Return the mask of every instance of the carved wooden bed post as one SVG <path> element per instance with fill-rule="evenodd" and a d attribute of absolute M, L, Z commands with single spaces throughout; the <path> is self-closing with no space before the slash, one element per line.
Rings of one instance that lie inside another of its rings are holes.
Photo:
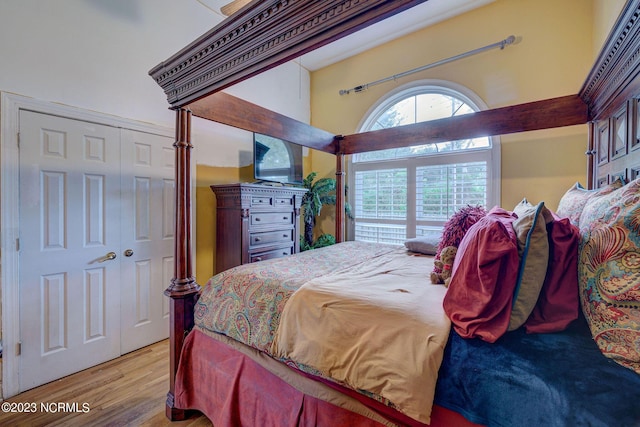
<path fill-rule="evenodd" d="M 336 227 L 335 234 L 336 242 L 343 242 L 345 239 L 345 188 L 344 175 L 345 177 L 344 168 L 344 154 L 338 153 L 336 156 L 336 203 L 335 226 Z"/>
<path fill-rule="evenodd" d="M 180 420 L 185 418 L 186 411 L 174 407 L 175 378 L 181 351 L 186 334 L 193 326 L 193 309 L 200 288 L 192 274 L 191 231 L 191 151 L 192 147 L 190 139 L 191 125 L 191 111 L 179 107 L 176 112 L 175 173 L 175 212 L 174 277 L 164 293 L 170 298 L 170 389 L 167 395 L 166 406 L 166 416 L 171 420 Z"/>
<path fill-rule="evenodd" d="M 598 185 L 596 175 L 595 177 L 596 159 L 596 149 L 595 140 L 597 131 L 595 127 L 595 123 L 593 121 L 588 123 L 588 148 L 585 154 L 587 155 L 587 185 L 588 189 L 592 189 L 597 188 Z"/>

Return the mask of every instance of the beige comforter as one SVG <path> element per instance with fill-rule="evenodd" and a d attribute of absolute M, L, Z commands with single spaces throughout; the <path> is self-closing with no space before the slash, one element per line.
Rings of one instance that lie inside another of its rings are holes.
<path fill-rule="evenodd" d="M 274 356 L 292 360 L 305 365 L 356 390 L 366 390 L 389 400 L 396 409 L 421 422 L 429 423 L 437 376 L 450 328 L 450 323 L 442 308 L 442 302 L 446 289 L 440 285 L 431 285 L 428 274 L 433 269 L 432 258 L 407 255 L 405 248 L 400 248 L 390 256 L 370 260 L 346 271 L 339 271 L 307 282 L 291 296 L 284 309 L 272 346 Z"/>

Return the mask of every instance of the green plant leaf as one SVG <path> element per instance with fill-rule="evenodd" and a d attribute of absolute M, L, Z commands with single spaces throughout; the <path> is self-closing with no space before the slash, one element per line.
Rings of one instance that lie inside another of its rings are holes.
<path fill-rule="evenodd" d="M 321 212 L 323 205 L 336 205 L 336 196 L 335 192 L 337 183 L 335 178 L 321 178 L 315 181 L 317 173 L 311 171 L 303 181 L 303 186 L 309 190 L 303 197 L 302 201 L 303 217 L 306 227 L 314 227 L 315 223 L 315 219 Z M 315 242 L 309 241 L 313 238 L 308 236 L 301 238 L 301 251 L 303 247 L 310 249 L 315 248 L 317 243 L 325 246 L 335 243 L 335 237 L 329 234 L 321 235 Z M 350 205 L 345 202 L 345 214 L 351 219 L 353 219 Z M 333 238 L 332 243 L 326 243 L 331 241 Z M 330 238 L 323 236 L 331 236 Z"/>
<path fill-rule="evenodd" d="M 317 238 L 313 245 L 313 248 L 318 248 L 332 245 L 336 243 L 335 241 L 335 237 L 331 234 L 323 234 Z"/>
<path fill-rule="evenodd" d="M 316 172 L 312 172 L 307 175 L 307 176 L 303 181 L 303 186 L 308 189 L 311 189 L 312 183 L 315 178 L 317 174 Z"/>

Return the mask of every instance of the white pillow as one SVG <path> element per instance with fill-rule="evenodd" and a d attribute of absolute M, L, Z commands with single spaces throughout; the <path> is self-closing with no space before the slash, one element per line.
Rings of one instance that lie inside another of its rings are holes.
<path fill-rule="evenodd" d="M 428 255 L 435 255 L 437 251 L 438 246 L 441 236 L 438 234 L 433 233 L 428 235 L 410 239 L 404 242 L 405 247 L 410 251 Z"/>

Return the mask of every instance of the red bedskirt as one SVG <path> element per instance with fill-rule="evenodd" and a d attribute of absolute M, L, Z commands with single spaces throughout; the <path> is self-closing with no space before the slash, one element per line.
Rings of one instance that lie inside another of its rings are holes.
<path fill-rule="evenodd" d="M 185 341 L 176 378 L 175 393 L 175 407 L 183 409 L 195 409 L 206 415 L 215 427 L 260 426 L 284 427 L 289 426 L 364 426 L 378 427 L 384 424 L 368 417 L 304 393 L 268 370 L 250 357 L 218 340 L 210 337 L 198 330 L 193 330 Z M 456 413 L 434 405 L 430 427 L 457 426 L 477 426 Z M 396 417 L 384 415 L 387 420 L 400 425 L 425 426 L 406 417 L 398 412 Z M 368 408 L 378 408 L 379 403 L 364 397 L 357 400 L 366 401 Z M 304 377 L 288 367 L 289 374 L 299 378 Z M 365 408 L 359 412 L 374 414 L 374 409 Z"/>

